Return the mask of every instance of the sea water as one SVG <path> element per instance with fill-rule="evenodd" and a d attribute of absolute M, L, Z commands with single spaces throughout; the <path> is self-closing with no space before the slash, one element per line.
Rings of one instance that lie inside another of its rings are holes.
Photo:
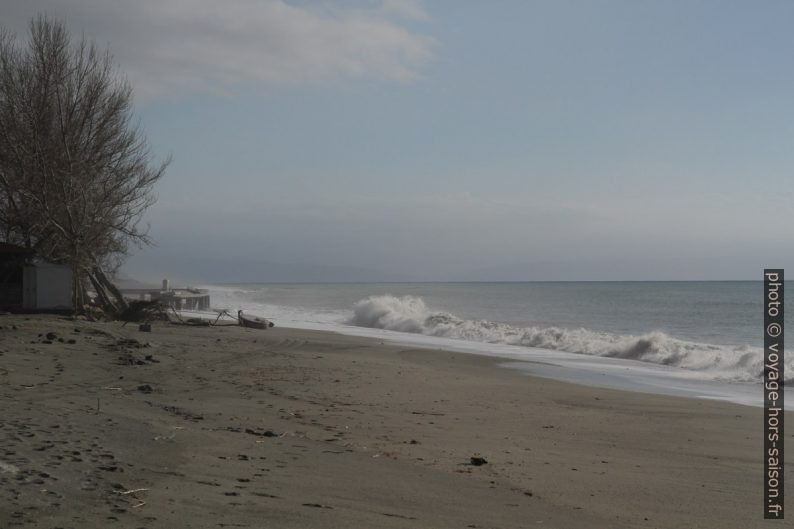
<path fill-rule="evenodd" d="M 273 319 L 278 325 L 336 331 L 429 348 L 444 348 L 505 358 L 504 365 L 539 375 L 586 384 L 667 394 L 720 399 L 759 406 L 762 395 L 760 383 L 763 366 L 763 283 L 759 281 L 698 282 L 558 282 L 323 284 L 244 284 L 208 286 L 214 308 L 244 311 Z M 794 358 L 786 360 L 787 378 L 794 375 Z"/>

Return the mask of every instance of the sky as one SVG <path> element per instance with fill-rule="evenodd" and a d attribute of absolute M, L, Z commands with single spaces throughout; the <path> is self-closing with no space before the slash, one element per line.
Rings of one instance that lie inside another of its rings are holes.
<path fill-rule="evenodd" d="M 135 90 L 135 111 L 156 159 L 174 158 L 157 190 L 158 203 L 146 214 L 155 246 L 133 250 L 123 273 L 146 281 L 165 277 L 192 282 L 306 281 L 760 279 L 764 268 L 794 266 L 794 67 L 794 3 L 786 1 L 502 0 L 359 0 L 355 1 L 207 0 L 0 0 L 0 24 L 24 37 L 28 20 L 39 12 L 64 20 L 73 33 L 108 47 Z"/>

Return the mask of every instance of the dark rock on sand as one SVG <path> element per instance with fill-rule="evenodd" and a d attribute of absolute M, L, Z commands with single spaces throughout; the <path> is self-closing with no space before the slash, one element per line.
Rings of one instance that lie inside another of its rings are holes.
<path fill-rule="evenodd" d="M 248 428 L 246 430 L 245 428 L 245 433 L 252 435 L 263 437 L 276 437 L 279 435 L 270 430 L 258 431 Z"/>

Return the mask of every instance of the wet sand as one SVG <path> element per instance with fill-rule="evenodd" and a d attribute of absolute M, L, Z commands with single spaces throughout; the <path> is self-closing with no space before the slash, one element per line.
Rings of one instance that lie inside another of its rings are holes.
<path fill-rule="evenodd" d="M 381 344 L 376 340 L 294 329 L 197 328 L 158 324 L 147 334 L 130 325 L 92 323 L 51 316 L 0 316 L 0 527 L 84 528 L 88 527 L 461 528 L 738 528 L 774 526 L 762 519 L 762 410 L 725 403 L 598 389 L 527 376 L 495 366 L 499 359 Z M 472 456 L 488 463 L 473 466 Z"/>

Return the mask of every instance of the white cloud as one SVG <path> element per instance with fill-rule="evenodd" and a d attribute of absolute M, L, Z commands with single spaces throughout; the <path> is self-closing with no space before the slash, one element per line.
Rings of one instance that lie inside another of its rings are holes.
<path fill-rule="evenodd" d="M 189 90 L 224 90 L 237 83 L 284 84 L 319 81 L 340 78 L 371 78 L 406 82 L 414 80 L 431 57 L 435 41 L 400 24 L 399 19 L 424 20 L 428 16 L 419 2 L 411 0 L 384 0 L 378 4 L 344 8 L 326 4 L 291 5 L 281 0 L 139 0 L 127 2 L 108 2 L 104 0 L 30 0 L 4 9 L 3 24 L 23 35 L 30 17 L 42 12 L 64 19 L 75 35 L 82 33 L 102 44 L 107 44 L 133 83 L 137 94 L 147 97 Z"/>

